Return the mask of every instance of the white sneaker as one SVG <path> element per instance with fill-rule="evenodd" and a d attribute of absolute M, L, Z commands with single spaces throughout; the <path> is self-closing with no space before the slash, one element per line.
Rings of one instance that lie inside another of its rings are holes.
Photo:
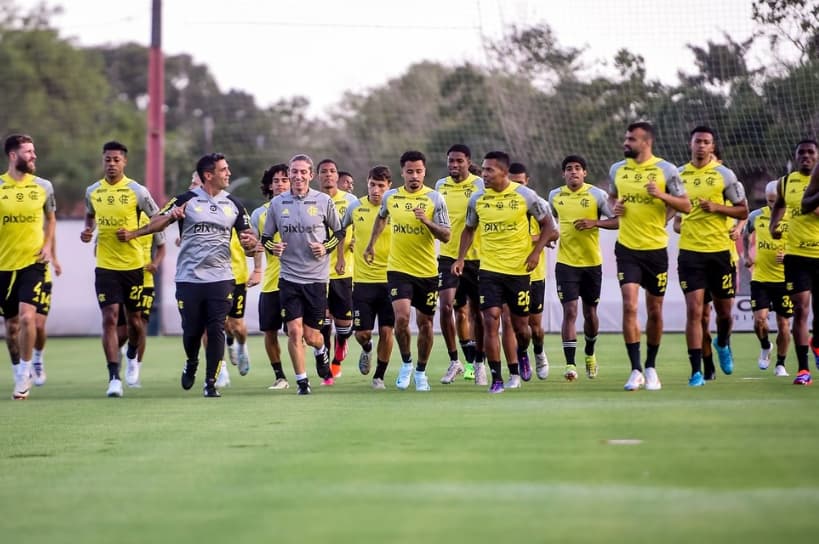
<path fill-rule="evenodd" d="M 662 389 L 662 386 L 658 376 L 655 368 L 650 367 L 645 369 L 645 382 L 644 386 L 646 390 L 656 391 Z"/>
<path fill-rule="evenodd" d="M 125 381 L 127 386 L 133 388 L 141 387 L 139 378 L 140 372 L 140 364 L 137 359 L 131 359 L 126 357 L 126 362 Z"/>
<path fill-rule="evenodd" d="M 33 363 L 32 366 L 31 375 L 33 382 L 35 386 L 43 386 L 46 382 L 47 377 L 43 361 L 38 363 Z"/>
<path fill-rule="evenodd" d="M 770 358 L 771 348 L 766 349 L 761 349 L 758 359 L 758 366 L 760 370 L 768 370 L 770 363 Z"/>
<path fill-rule="evenodd" d="M 480 386 L 488 386 L 488 380 L 486 368 L 486 363 L 474 363 L 474 379 L 475 385 Z"/>
<path fill-rule="evenodd" d="M 428 378 L 425 372 L 414 371 L 414 379 L 416 387 L 416 391 L 430 391 L 431 389 L 429 385 Z"/>
<path fill-rule="evenodd" d="M 29 366 L 21 362 L 12 366 L 14 373 L 14 380 L 15 382 L 12 399 L 17 400 L 23 400 L 27 398 L 29 394 L 31 386 L 31 370 Z"/>
<path fill-rule="evenodd" d="M 540 354 L 535 354 L 536 368 L 536 374 L 539 379 L 544 380 L 548 378 L 549 372 L 549 364 L 547 356 L 544 350 L 544 352 Z"/>
<path fill-rule="evenodd" d="M 375 390 L 385 390 L 386 388 L 385 384 L 383 379 L 378 378 L 374 378 L 372 381 L 372 388 Z"/>
<path fill-rule="evenodd" d="M 776 365 L 774 371 L 774 375 L 777 377 L 788 377 L 789 375 L 784 365 Z"/>
<path fill-rule="evenodd" d="M 237 366 L 239 361 L 238 346 L 236 342 L 231 345 L 226 346 L 230 362 L 232 365 Z"/>
<path fill-rule="evenodd" d="M 250 369 L 250 365 L 249 354 L 246 349 L 238 352 L 238 370 L 240 375 L 243 376 L 247 375 Z"/>
<path fill-rule="evenodd" d="M 520 375 L 510 375 L 508 380 L 504 386 L 507 389 L 516 389 L 521 388 L 521 379 Z"/>
<path fill-rule="evenodd" d="M 645 383 L 645 379 L 642 372 L 638 370 L 634 369 L 631 373 L 629 378 L 623 388 L 627 391 L 636 391 L 640 389 Z"/>
<path fill-rule="evenodd" d="M 450 384 L 454 382 L 457 376 L 462 375 L 465 371 L 463 364 L 458 360 L 456 360 L 451 362 L 446 373 L 439 381 L 443 384 Z"/>
<path fill-rule="evenodd" d="M 118 379 L 112 379 L 109 384 L 106 394 L 109 397 L 123 397 L 123 390 L 122 381 Z"/>
<path fill-rule="evenodd" d="M 284 378 L 278 378 L 272 385 L 267 388 L 270 390 L 283 390 L 289 388 L 289 382 Z"/>
<path fill-rule="evenodd" d="M 412 374 L 413 370 L 413 363 L 402 363 L 399 372 L 398 376 L 396 380 L 396 387 L 401 390 L 405 390 L 409 387 Z"/>
<path fill-rule="evenodd" d="M 220 370 L 218 374 L 214 385 L 218 389 L 229 387 L 231 384 L 231 382 L 227 366 L 224 361 L 220 361 Z"/>

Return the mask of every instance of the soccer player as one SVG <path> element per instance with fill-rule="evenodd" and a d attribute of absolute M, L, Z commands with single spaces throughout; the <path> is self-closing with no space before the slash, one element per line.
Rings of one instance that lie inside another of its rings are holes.
<path fill-rule="evenodd" d="M 667 282 L 668 259 L 667 254 L 668 235 L 665 228 L 670 208 L 687 214 L 691 207 L 677 170 L 672 164 L 653 155 L 654 129 L 648 122 L 637 122 L 628 125 L 623 144 L 625 160 L 612 165 L 609 173 L 611 186 L 610 207 L 619 220 L 619 231 L 615 249 L 619 280 L 623 301 L 623 334 L 632 371 L 624 389 L 632 392 L 644 386 L 649 390 L 660 390 L 662 386 L 655 367 L 663 329 L 662 308 Z M 640 352 L 640 329 L 637 319 L 638 292 L 640 287 L 646 290 L 647 321 L 646 325 L 647 345 L 646 372 L 643 376 Z"/>
<path fill-rule="evenodd" d="M 798 366 L 798 372 L 793 384 L 798 385 L 810 385 L 812 381 L 808 361 L 808 349 L 812 348 L 819 365 L 819 349 L 815 336 L 819 330 L 819 172 L 817 164 L 818 143 L 814 140 L 808 139 L 799 142 L 795 148 L 795 159 L 798 169 L 780 179 L 777 189 L 777 199 L 771 214 L 769 229 L 774 240 L 783 238 L 782 220 L 787 215 L 787 238 L 785 247 L 784 266 L 786 288 L 793 304 L 793 320 L 792 331 Z M 814 339 L 809 340 L 808 319 L 812 303 Z"/>
<path fill-rule="evenodd" d="M 145 260 L 143 246 L 135 239 L 121 244 L 117 236 L 118 229 L 138 229 L 141 213 L 151 218 L 159 210 L 147 189 L 125 175 L 128 151 L 126 146 L 116 141 L 109 141 L 103 145 L 104 178 L 87 187 L 85 195 L 86 212 L 84 228 L 80 235 L 81 242 L 90 243 L 97 229 L 95 287 L 102 316 L 102 345 L 108 368 L 109 382 L 106 393 L 108 397 L 122 397 L 123 391 L 120 370 L 119 337 L 117 329 L 120 307 L 124 306 L 127 325 L 126 384 L 131 387 L 139 387 L 139 367 L 137 357 L 140 338 L 144 326 L 141 315 L 142 310 L 143 272 Z"/>
<path fill-rule="evenodd" d="M 258 243 L 250 228 L 246 209 L 236 198 L 225 191 L 231 176 L 229 165 L 224 155 L 212 152 L 200 158 L 195 167 L 203 185 L 172 198 L 161 211 L 152 218 L 150 223 L 134 231 L 122 228 L 117 233 L 118 240 L 124 242 L 163 230 L 173 222 L 180 222 L 181 241 L 176 273 L 176 300 L 182 320 L 183 339 L 186 361 L 180 380 L 183 389 L 188 390 L 194 386 L 203 335 L 207 331 L 206 360 L 206 371 L 203 395 L 208 398 L 216 398 L 221 396 L 215 385 L 224 356 L 225 340 L 224 329 L 227 315 L 230 308 L 234 285 L 230 247 L 231 231 L 236 230 L 243 247 L 248 250 L 254 250 Z"/>
<path fill-rule="evenodd" d="M 435 239 L 445 243 L 450 240 L 451 233 L 446 203 L 439 193 L 425 186 L 426 158 L 420 151 L 407 151 L 400 157 L 401 173 L 404 183 L 402 187 L 388 191 L 383 198 L 364 257 L 369 264 L 375 262 L 375 247 L 389 220 L 392 233 L 387 269 L 387 276 L 395 319 L 395 333 L 402 360 L 396 384 L 397 389 L 406 390 L 414 376 L 416 391 L 430 391 L 426 369 L 433 342 L 433 321 L 437 300 L 437 269 Z M 417 364 L 413 375 L 410 329 L 409 325 L 411 306 L 416 307 L 417 343 Z"/>
<path fill-rule="evenodd" d="M 4 151 L 8 159 L 8 170 L 0 176 L 0 213 L 3 225 L 0 235 L 0 315 L 4 318 L 6 341 L 10 353 L 15 382 L 12 398 L 18 400 L 26 399 L 30 393 L 33 351 L 36 339 L 36 320 L 38 298 L 45 279 L 45 266 L 52 258 L 54 235 L 56 229 L 55 202 L 53 187 L 49 181 L 34 175 L 36 168 L 36 154 L 33 140 L 30 136 L 21 134 L 10 134 L 4 142 Z"/>
<path fill-rule="evenodd" d="M 327 347 L 320 331 L 324 324 L 327 307 L 327 291 L 329 279 L 329 255 L 344 238 L 336 208 L 328 195 L 310 188 L 309 184 L 314 175 L 312 158 L 300 153 L 289 160 L 290 191 L 280 194 L 271 201 L 263 231 L 263 243 L 265 250 L 280 258 L 280 270 L 279 287 L 284 319 L 288 334 L 288 349 L 296 376 L 299 396 L 312 393 L 305 369 L 304 342 L 313 347 L 318 375 L 323 380 L 332 377 Z M 274 241 L 275 234 L 280 233 L 281 241 Z"/>
<path fill-rule="evenodd" d="M 259 324 L 264 336 L 265 350 L 274 373 L 275 379 L 272 385 L 267 388 L 273 390 L 283 390 L 289 388 L 289 384 L 284 373 L 281 361 L 281 351 L 278 339 L 278 332 L 283 326 L 281 301 L 279 287 L 280 262 L 278 258 L 268 253 L 266 257 L 266 263 L 259 301 Z M 251 224 L 257 236 L 263 231 L 271 199 L 290 190 L 289 170 L 287 164 L 281 163 L 272 166 L 264 172 L 261 181 L 261 190 L 263 195 L 268 201 L 253 211 L 251 215 Z M 278 233 L 274 238 L 275 243 L 282 240 Z"/>
<path fill-rule="evenodd" d="M 450 359 L 449 367 L 440 381 L 444 384 L 451 384 L 462 373 L 467 379 L 476 377 L 474 366 L 477 345 L 482 345 L 477 277 L 479 265 L 479 237 L 475 240 L 466 257 L 464 272 L 459 278 L 450 271 L 458 253 L 458 245 L 465 221 L 468 202 L 472 195 L 484 187 L 483 180 L 469 172 L 471 153 L 469 147 L 463 144 L 455 144 L 447 151 L 447 164 L 449 176 L 438 180 L 434 188 L 445 200 L 451 224 L 450 242 L 439 245 L 438 268 L 439 323 Z M 466 367 L 459 361 L 456 340 L 456 330 L 466 361 Z M 481 364 L 477 372 L 485 377 L 485 369 Z M 477 342 L 470 337 L 470 330 L 475 331 Z M 453 310 L 457 313 L 453 320 Z"/>
<path fill-rule="evenodd" d="M 508 305 L 517 342 L 509 351 L 510 388 L 520 387 L 517 347 L 528 348 L 531 333 L 528 322 L 530 298 L 530 274 L 538 264 L 545 247 L 559 238 L 546 203 L 532 190 L 508 179 L 510 161 L 506 152 L 492 151 L 485 155 L 482 166 L 485 188 L 472 196 L 468 205 L 466 221 L 460 240 L 458 257 L 452 267 L 452 274 L 461 275 L 464 269 L 464 262 L 477 230 L 481 230 L 481 257 L 479 275 L 480 303 L 483 319 L 484 345 L 492 376 L 491 393 L 502 393 L 504 389 L 501 370 L 499 328 L 503 306 Z M 541 229 L 540 236 L 533 246 L 529 228 L 529 215 L 538 221 Z"/>
<path fill-rule="evenodd" d="M 736 287 L 735 269 L 730 249 L 733 241 L 726 233 L 726 217 L 742 220 L 749 214 L 744 188 L 730 169 L 713 160 L 712 156 L 715 148 L 715 132 L 709 127 L 702 125 L 691 130 L 689 144 L 691 161 L 679 169 L 679 174 L 691 203 L 691 211 L 682 217 L 678 264 L 679 282 L 686 299 L 686 337 L 691 373 L 688 386 L 700 387 L 705 384 L 702 368 L 702 316 L 706 290 L 710 292 L 716 315 L 717 335 L 714 345 L 721 368 L 725 374 L 733 373 L 733 358 L 729 342 L 733 323 L 732 310 Z"/>
<path fill-rule="evenodd" d="M 789 345 L 790 325 L 789 320 L 793 313 L 793 305 L 785 287 L 784 265 L 785 239 L 774 240 L 768 229 L 772 209 L 776 201 L 778 180 L 773 180 L 766 185 L 765 193 L 767 205 L 750 213 L 743 234 L 744 256 L 745 266 L 752 269 L 751 288 L 751 305 L 754 316 L 754 330 L 760 342 L 760 353 L 758 359 L 758 365 L 761 370 L 768 370 L 770 363 L 772 346 L 769 337 L 768 316 L 770 308 L 776 312 L 777 333 L 776 340 L 776 362 L 773 375 L 780 377 L 788 376 L 785 366 L 785 362 Z M 787 218 L 783 217 L 780 224 L 784 233 Z M 753 244 L 755 255 L 751 255 L 750 248 Z"/>
<path fill-rule="evenodd" d="M 353 263 L 353 237 L 346 237 L 343 245 L 330 254 L 330 272 L 329 289 L 327 298 L 328 316 L 333 318 L 327 320 L 322 328 L 325 344 L 329 350 L 331 332 L 334 323 L 336 329 L 334 354 L 331 364 L 332 375 L 323 381 L 323 385 L 333 385 L 334 379 L 340 377 L 342 372 L 342 363 L 348 352 L 347 342 L 352 333 L 352 315 Z M 317 166 L 320 190 L 329 196 L 336 207 L 339 218 L 343 217 L 349 207 L 357 201 L 355 196 L 339 189 L 338 184 L 339 175 L 336 163 L 331 159 L 324 159 Z M 338 267 L 339 254 L 343 251 L 345 266 Z"/>
<path fill-rule="evenodd" d="M 353 281 L 353 323 L 356 339 L 363 349 L 359 359 L 359 371 L 366 376 L 371 369 L 372 347 L 372 332 L 377 317 L 379 335 L 376 353 L 377 364 L 372 383 L 373 389 L 380 390 L 385 389 L 384 377 L 392 351 L 395 317 L 390 299 L 387 278 L 387 265 L 392 233 L 387 228 L 379 237 L 374 247 L 373 259 L 370 263 L 366 262 L 364 252 L 366 246 L 362 243 L 355 246 L 354 253 L 355 262 Z M 390 169 L 386 166 L 377 165 L 368 172 L 367 186 L 368 194 L 349 207 L 342 219 L 342 228 L 352 228 L 353 236 L 361 240 L 369 240 L 385 193 L 390 189 L 392 179 Z M 339 253 L 338 266 L 344 267 L 344 255 Z"/>
<path fill-rule="evenodd" d="M 339 190 L 349 193 L 352 193 L 354 186 L 354 179 L 351 173 L 344 171 L 338 171 L 338 181 L 337 185 Z"/>
<path fill-rule="evenodd" d="M 143 326 L 140 332 L 137 354 L 137 369 L 141 368 L 146 348 L 147 332 L 149 321 L 155 298 L 155 276 L 166 254 L 164 232 L 157 232 L 150 236 L 145 236 L 138 239 L 144 252 L 145 264 L 143 270 L 143 283 L 142 298 L 140 303 Z M 140 225 L 147 224 L 146 216 L 140 214 Z M 138 369 L 137 378 L 139 373 Z"/>
<path fill-rule="evenodd" d="M 582 301 L 585 344 L 584 348 L 586 376 L 590 379 L 596 378 L 598 371 L 598 365 L 595 353 L 595 346 L 599 330 L 597 310 L 602 286 L 602 257 L 599 241 L 599 228 L 612 229 L 617 228 L 619 222 L 610 209 L 605 191 L 587 183 L 587 164 L 585 159 L 578 155 L 569 155 L 564 158 L 561 164 L 565 185 L 551 191 L 548 198 L 552 212 L 559 222 L 561 236 L 555 269 L 557 292 L 563 311 L 561 334 L 566 365 L 564 378 L 569 381 L 577 380 L 575 357 L 577 345 L 576 324 L 579 297 Z"/>

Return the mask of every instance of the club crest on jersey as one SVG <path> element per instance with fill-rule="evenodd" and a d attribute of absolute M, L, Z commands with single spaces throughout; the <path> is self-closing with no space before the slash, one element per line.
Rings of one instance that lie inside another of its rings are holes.
<path fill-rule="evenodd" d="M 308 215 L 312 217 L 317 215 L 318 211 L 317 207 L 315 206 L 309 206 L 307 209 L 307 211 Z"/>

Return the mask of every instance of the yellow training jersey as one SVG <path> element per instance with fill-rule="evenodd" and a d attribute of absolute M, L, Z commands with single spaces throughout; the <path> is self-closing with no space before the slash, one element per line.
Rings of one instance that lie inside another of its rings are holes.
<path fill-rule="evenodd" d="M 421 278 L 438 277 L 435 238 L 427 227 L 416 218 L 414 210 L 419 207 L 431 221 L 442 226 L 449 227 L 449 219 L 446 205 L 441 195 L 428 187 L 425 186 L 413 193 L 408 192 L 405 187 L 389 190 L 384 196 L 378 216 L 390 219 L 392 235 L 387 270 L 399 272 Z"/>
<path fill-rule="evenodd" d="M 338 261 L 338 247 L 331 251 L 330 256 L 330 279 L 353 278 L 354 266 L 353 246 L 354 236 L 345 236 L 343 241 L 344 247 L 345 269 L 344 274 L 338 274 L 335 269 Z M 332 201 L 336 208 L 339 218 L 343 218 L 348 208 L 359 200 L 353 195 L 344 191 L 338 190 L 335 195 L 331 197 Z M 366 248 L 366 241 L 364 245 Z"/>
<path fill-rule="evenodd" d="M 783 233 L 783 238 L 778 240 L 773 239 L 769 230 L 771 215 L 771 210 L 767 205 L 751 212 L 745 227 L 746 236 L 755 233 L 756 237 L 755 243 L 756 254 L 752 277 L 752 281 L 767 282 L 784 282 L 784 265 L 776 261 L 777 254 L 784 252 L 786 243 L 787 229 L 787 221 L 785 217 L 780 223 Z"/>
<path fill-rule="evenodd" d="M 279 290 L 278 286 L 280 269 L 280 258 L 265 251 L 264 256 L 266 264 L 263 276 L 261 291 L 263 293 L 275 292 Z M 250 222 L 257 239 L 264 230 L 265 221 L 270 205 L 269 201 L 253 211 Z M 277 243 L 281 241 L 280 233 L 276 232 L 273 237 L 273 241 Z"/>
<path fill-rule="evenodd" d="M 557 262 L 574 267 L 588 267 L 602 265 L 602 256 L 599 243 L 599 229 L 578 230 L 574 226 L 574 222 L 581 219 L 587 219 L 596 220 L 602 217 L 610 218 L 614 216 L 609 207 L 607 195 L 603 190 L 590 184 L 585 183 L 575 191 L 564 185 L 551 191 L 548 200 L 553 214 L 558 219 L 560 234 L 558 249 Z"/>
<path fill-rule="evenodd" d="M 529 215 L 540 221 L 549 213 L 548 204 L 531 189 L 515 182 L 510 182 L 501 192 L 486 187 L 471 197 L 466 218 L 466 226 L 480 230 L 482 247 L 481 252 L 480 270 L 512 275 L 528 275 L 526 268 L 526 260 L 532 250 L 532 240 L 529 227 Z"/>
<path fill-rule="evenodd" d="M 785 215 L 788 219 L 788 242 L 786 248 L 786 254 L 814 258 L 819 258 L 819 215 L 812 212 L 805 214 L 801 214 L 801 204 L 804 193 L 810 181 L 810 175 L 803 175 L 797 171 L 789 174 L 780 180 L 779 187 L 780 192 L 784 197 L 787 209 Z"/>
<path fill-rule="evenodd" d="M 707 253 L 729 251 L 733 242 L 726 233 L 726 215 L 704 212 L 700 205 L 701 201 L 708 200 L 722 205 L 730 203 L 736 205 L 743 203 L 746 197 L 743 186 L 737 179 L 733 171 L 713 160 L 701 168 L 696 168 L 693 164 L 689 163 L 679 168 L 679 174 L 686 192 L 691 202 L 691 212 L 682 216 L 679 249 Z M 734 226 L 735 219 L 729 217 L 731 228 Z"/>
<path fill-rule="evenodd" d="M 103 179 L 89 186 L 85 194 L 86 212 L 95 218 L 97 227 L 97 267 L 110 270 L 134 270 L 144 267 L 144 253 L 141 243 L 137 238 L 123 243 L 116 238 L 118 229 L 136 230 L 139 226 L 139 216 L 143 213 L 149 217 L 157 213 L 158 208 L 147 189 L 132 179 L 125 177 L 113 184 Z"/>
<path fill-rule="evenodd" d="M 375 221 L 381 205 L 372 204 L 366 196 L 348 207 L 342 221 L 342 228 L 347 229 L 347 235 L 345 239 L 353 237 L 358 241 L 355 246 L 354 255 L 354 269 L 353 280 L 354 284 L 363 283 L 387 283 L 387 265 L 392 235 L 389 222 L 377 240 L 374 248 L 374 258 L 371 265 L 364 260 L 364 252 L 371 237 Z M 352 226 L 352 233 L 349 231 Z"/>
<path fill-rule="evenodd" d="M 234 276 L 234 280 L 237 285 L 246 284 L 249 278 L 249 269 L 247 261 L 247 256 L 242 246 L 235 229 L 231 229 L 231 236 L 230 246 L 231 254 L 231 268 Z"/>
<path fill-rule="evenodd" d="M 619 219 L 618 242 L 625 247 L 635 250 L 650 250 L 667 248 L 668 234 L 665 228 L 666 222 L 666 206 L 663 201 L 648 194 L 645 185 L 651 181 L 655 182 L 660 191 L 676 196 L 684 196 L 685 192 L 679 177 L 677 168 L 670 163 L 660 158 L 654 156 L 639 165 L 634 159 L 628 158 L 611 166 L 609 174 L 614 196 L 624 202 L 626 212 Z"/>
<path fill-rule="evenodd" d="M 441 194 L 446 203 L 451 225 L 451 237 L 448 243 L 441 243 L 439 249 L 440 256 L 449 257 L 457 260 L 460 239 L 464 229 L 466 213 L 469 200 L 473 194 L 484 188 L 483 179 L 471 174 L 464 180 L 458 183 L 450 176 L 436 181 L 435 190 Z M 472 244 L 464 260 L 478 260 L 480 249 L 480 237 L 478 231 Z"/>
<path fill-rule="evenodd" d="M 0 233 L 0 271 L 20 270 L 37 262 L 37 256 L 44 244 L 44 229 L 45 215 L 55 211 L 55 200 L 52 184 L 48 181 L 30 174 L 25 174 L 20 181 L 16 181 L 6 172 L 0 176 L 0 215 L 2 222 Z"/>

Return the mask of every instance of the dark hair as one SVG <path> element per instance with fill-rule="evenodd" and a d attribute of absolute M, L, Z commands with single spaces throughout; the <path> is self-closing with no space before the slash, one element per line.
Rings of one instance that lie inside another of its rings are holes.
<path fill-rule="evenodd" d="M 381 165 L 377 165 L 369 170 L 368 175 L 368 179 L 372 179 L 378 181 L 383 181 L 392 182 L 392 175 L 390 170 L 388 166 Z"/>
<path fill-rule="evenodd" d="M 290 173 L 287 164 L 282 163 L 278 163 L 265 170 L 260 181 L 260 188 L 263 196 L 268 197 L 272 196 L 271 186 L 273 181 L 273 176 L 277 173 L 283 173 L 286 177 Z"/>
<path fill-rule="evenodd" d="M 196 167 L 197 174 L 198 174 L 203 184 L 205 180 L 204 172 L 214 172 L 216 162 L 225 159 L 225 155 L 218 153 L 211 153 L 201 157 L 198 161 Z"/>
<path fill-rule="evenodd" d="M 349 178 L 354 179 L 354 177 L 350 172 L 346 171 L 338 171 L 338 175 L 339 177 L 346 176 L 351 177 Z"/>
<path fill-rule="evenodd" d="M 467 145 L 463 144 L 454 144 L 448 149 L 447 154 L 448 155 L 451 153 L 456 152 L 463 153 L 467 158 L 471 158 L 471 150 Z"/>
<path fill-rule="evenodd" d="M 527 168 L 523 163 L 519 162 L 514 162 L 509 165 L 509 173 L 514 175 L 519 174 L 528 174 Z"/>
<path fill-rule="evenodd" d="M 426 166 L 426 157 L 422 152 L 414 150 L 410 150 L 403 153 L 400 158 L 400 166 L 403 167 L 407 162 L 411 162 L 420 161 Z"/>
<path fill-rule="evenodd" d="M 635 122 L 628 125 L 627 130 L 629 133 L 637 129 L 641 129 L 649 135 L 649 139 L 653 141 L 655 136 L 654 128 L 649 122 L 643 121 L 638 121 L 640 122 Z"/>
<path fill-rule="evenodd" d="M 127 155 L 128 151 L 127 147 L 123 144 L 117 141 L 109 141 L 104 144 L 102 149 L 103 153 L 110 151 L 119 151 L 123 153 L 123 155 Z"/>
<path fill-rule="evenodd" d="M 29 135 L 23 134 L 11 134 L 6 138 L 4 146 L 4 150 L 6 155 L 20 148 L 22 144 L 27 143 L 33 143 L 33 139 Z"/>
<path fill-rule="evenodd" d="M 322 160 L 321 160 L 316 167 L 316 171 L 320 170 L 322 165 L 327 164 L 332 164 L 338 171 L 338 166 L 336 162 L 332 159 L 326 158 Z"/>
<path fill-rule="evenodd" d="M 508 154 L 502 151 L 490 151 L 484 156 L 484 160 L 496 160 L 508 169 L 510 165 L 510 158 Z"/>
<path fill-rule="evenodd" d="M 813 145 L 818 148 L 819 148 L 819 144 L 816 139 L 810 138 L 806 138 L 799 141 L 794 148 L 794 153 L 797 153 L 796 152 L 801 145 L 806 145 L 804 144 Z"/>
<path fill-rule="evenodd" d="M 476 176 L 480 176 L 482 172 L 481 167 L 477 164 L 471 161 L 468 169 L 471 174 Z"/>
<path fill-rule="evenodd" d="M 582 156 L 578 155 L 568 155 L 562 160 L 561 165 L 561 171 L 565 171 L 567 165 L 571 163 L 576 163 L 580 164 L 583 170 L 587 170 L 587 165 L 586 161 Z"/>
<path fill-rule="evenodd" d="M 705 133 L 710 134 L 716 140 L 716 134 L 713 129 L 706 125 L 700 125 L 692 129 L 689 135 L 689 139 L 691 137 L 696 133 Z"/>

